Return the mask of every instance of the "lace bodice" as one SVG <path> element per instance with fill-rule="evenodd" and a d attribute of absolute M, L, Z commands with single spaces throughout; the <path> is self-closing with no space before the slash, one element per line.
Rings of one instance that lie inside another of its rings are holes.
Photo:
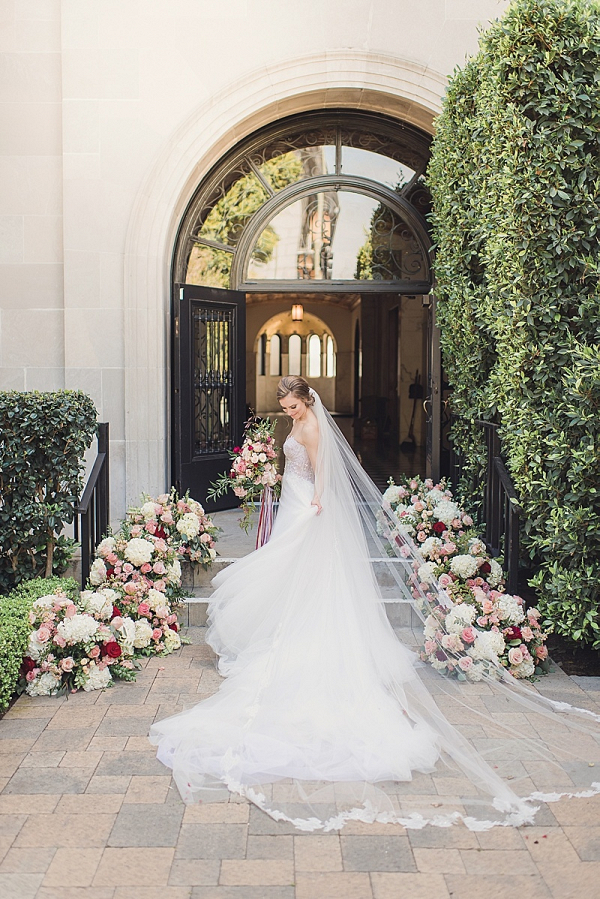
<path fill-rule="evenodd" d="M 295 476 L 314 483 L 314 474 L 306 448 L 301 444 L 290 434 L 286 439 L 283 447 L 286 461 L 285 468 L 285 474 Z"/>

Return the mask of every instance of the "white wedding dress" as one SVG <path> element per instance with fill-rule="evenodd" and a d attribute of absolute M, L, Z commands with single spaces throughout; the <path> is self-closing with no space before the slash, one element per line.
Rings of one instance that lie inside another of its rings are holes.
<path fill-rule="evenodd" d="M 152 725 L 150 739 L 158 748 L 158 758 L 170 768 L 185 802 L 227 799 L 230 791 L 241 793 L 272 816 L 306 830 L 339 828 L 349 819 L 396 822 L 412 827 L 461 821 L 473 829 L 533 821 L 532 796 L 519 797 L 514 786 L 523 775 L 525 795 L 531 792 L 521 756 L 534 757 L 527 736 L 512 728 L 516 749 L 494 724 L 494 701 L 506 702 L 499 684 L 463 685 L 471 693 L 467 717 L 464 712 L 466 693 L 425 668 L 399 640 L 389 622 L 376 577 L 377 564 L 387 564 L 405 595 L 409 559 L 383 557 L 371 504 L 378 500 L 358 492 L 366 475 L 345 455 L 347 446 L 317 398 L 315 409 L 320 427 L 319 461 L 322 514 L 312 504 L 315 477 L 305 448 L 290 435 L 284 445 L 286 464 L 279 510 L 269 543 L 215 576 L 206 639 L 218 655 L 218 669 L 225 679 L 217 693 L 189 710 Z M 525 687 L 515 710 L 539 715 L 541 731 L 547 718 L 558 717 Z M 557 762 L 556 784 L 567 788 L 578 780 L 563 779 L 564 766 Z M 445 713 L 462 715 L 464 733 L 450 724 Z M 469 729 L 480 737 L 477 752 L 469 739 Z M 553 798 L 537 792 L 533 799 Z M 541 757 L 549 763 L 546 744 Z M 500 775 L 512 778 L 510 786 Z"/>

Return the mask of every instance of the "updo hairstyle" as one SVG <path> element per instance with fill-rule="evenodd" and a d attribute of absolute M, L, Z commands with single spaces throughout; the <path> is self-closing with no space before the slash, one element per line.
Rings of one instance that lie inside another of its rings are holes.
<path fill-rule="evenodd" d="M 281 400 L 290 394 L 296 398 L 301 400 L 307 407 L 313 406 L 315 401 L 313 395 L 311 394 L 309 385 L 305 379 L 299 376 L 286 376 L 280 379 L 277 389 L 277 399 Z"/>

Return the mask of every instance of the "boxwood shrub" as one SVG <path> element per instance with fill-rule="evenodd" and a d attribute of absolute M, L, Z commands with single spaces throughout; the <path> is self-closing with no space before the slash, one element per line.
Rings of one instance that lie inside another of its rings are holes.
<path fill-rule="evenodd" d="M 74 579 L 49 578 L 36 578 L 22 584 L 5 596 L 0 596 L 0 713 L 8 706 L 17 686 L 22 661 L 27 649 L 28 639 L 31 628 L 28 615 L 33 602 L 38 598 L 53 592 L 60 587 L 66 594 L 76 598 L 79 587 Z"/>
<path fill-rule="evenodd" d="M 476 418 L 499 421 L 504 455 L 526 514 L 523 545 L 538 571 L 532 582 L 539 590 L 539 606 L 559 634 L 600 647 L 600 351 L 599 242 L 600 226 L 600 5 L 594 0 L 514 0 L 502 19 L 481 36 L 479 53 L 452 77 L 437 128 L 428 178 L 433 197 L 438 311 L 445 368 L 453 388 L 452 406 L 464 418 L 454 426 L 452 438 L 469 467 L 465 484 L 477 477 L 483 458 L 480 432 L 471 422 Z"/>

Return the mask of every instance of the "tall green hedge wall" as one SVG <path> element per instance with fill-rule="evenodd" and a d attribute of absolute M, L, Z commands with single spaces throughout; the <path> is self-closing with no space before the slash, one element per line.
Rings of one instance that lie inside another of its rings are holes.
<path fill-rule="evenodd" d="M 594 0 L 515 0 L 504 16 L 481 37 L 479 53 L 452 77 L 436 133 L 428 183 L 433 195 L 438 311 L 445 368 L 453 389 L 452 406 L 461 416 L 499 421 L 505 458 L 526 512 L 525 547 L 539 571 L 534 580 L 540 594 L 540 605 L 558 633 L 600 647 L 600 349 L 599 249 L 600 221 L 600 5 Z M 455 425 L 453 439 L 475 475 L 481 464 L 482 450 L 477 429 L 466 421 Z"/>

